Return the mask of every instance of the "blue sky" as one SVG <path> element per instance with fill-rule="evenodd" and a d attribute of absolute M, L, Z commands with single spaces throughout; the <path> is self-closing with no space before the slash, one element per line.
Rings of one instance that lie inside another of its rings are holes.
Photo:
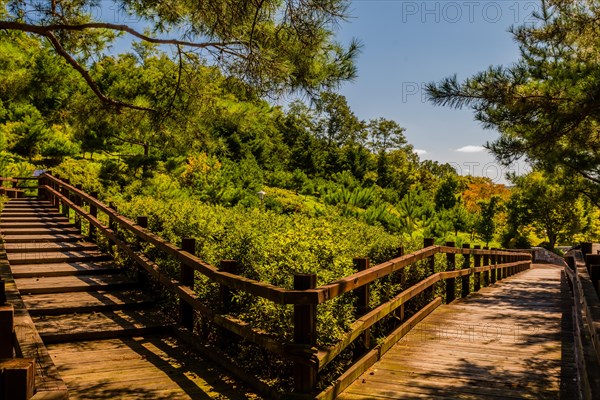
<path fill-rule="evenodd" d="M 339 41 L 347 43 L 353 36 L 361 40 L 363 47 L 358 63 L 359 76 L 354 82 L 345 84 L 341 91 L 359 118 L 367 120 L 378 117 L 393 119 L 405 127 L 408 141 L 423 152 L 420 158 L 452 163 L 463 174 L 485 175 L 497 182 L 504 182 L 503 176 L 508 169 L 502 169 L 486 151 L 481 151 L 482 145 L 498 136 L 497 132 L 483 129 L 468 109 L 458 110 L 433 106 L 424 99 L 423 84 L 455 74 L 462 80 L 492 65 L 514 63 L 519 57 L 518 47 L 508 31 L 509 26 L 532 22 L 532 12 L 539 9 L 539 2 L 532 0 L 460 1 L 353 0 L 351 6 L 352 18 L 346 23 L 341 24 L 337 33 Z M 522 173 L 527 167 L 519 165 L 511 169 Z"/>

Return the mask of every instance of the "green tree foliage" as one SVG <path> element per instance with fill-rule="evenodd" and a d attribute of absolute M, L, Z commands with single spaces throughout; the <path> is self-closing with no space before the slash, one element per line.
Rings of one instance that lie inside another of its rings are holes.
<path fill-rule="evenodd" d="M 539 169 L 570 176 L 563 184 L 575 183 L 573 187 L 596 201 L 600 193 L 600 139 L 597 133 L 600 119 L 598 92 L 600 85 L 597 62 L 600 51 L 600 45 L 597 40 L 600 3 L 596 1 L 543 0 L 541 4 L 541 11 L 535 14 L 537 20 L 534 24 L 528 23 L 512 29 L 512 33 L 521 50 L 521 59 L 513 65 L 492 67 L 462 82 L 458 82 L 456 76 L 448 78 L 437 84 L 433 83 L 428 85 L 429 98 L 436 104 L 460 108 L 467 105 L 474 110 L 476 118 L 487 128 L 496 128 L 502 135 L 488 146 L 502 163 L 509 164 L 516 159 L 523 157 Z"/>
<path fill-rule="evenodd" d="M 0 15 L 0 29 L 27 32 L 45 38 L 52 47 L 83 79 L 91 91 L 106 105 L 156 111 L 144 104 L 133 104 L 117 96 L 111 97 L 88 69 L 91 60 L 100 58 L 117 35 L 125 35 L 149 43 L 174 46 L 177 54 L 196 60 L 194 64 L 210 64 L 216 66 L 227 75 L 238 77 L 257 91 L 275 93 L 303 91 L 313 94 L 327 88 L 335 88 L 341 81 L 354 78 L 356 72 L 353 62 L 359 47 L 355 40 L 345 47 L 335 41 L 333 29 L 338 22 L 348 17 L 348 2 L 340 0 L 314 1 L 279 1 L 243 2 L 231 0 L 211 0 L 193 4 L 182 1 L 165 3 L 140 0 L 126 0 L 103 5 L 106 10 L 117 10 L 140 21 L 148 29 L 141 33 L 135 27 L 104 21 L 96 1 L 53 0 L 30 2 L 8 0 L 3 2 L 3 11 Z"/>
<path fill-rule="evenodd" d="M 522 234 L 524 228 L 530 225 L 540 237 L 546 237 L 550 249 L 554 248 L 558 241 L 564 240 L 567 244 L 573 242 L 573 236 L 582 230 L 584 225 L 584 208 L 577 195 L 558 183 L 552 177 L 536 171 L 524 176 L 512 177 L 516 186 L 507 205 L 509 230 L 517 237 Z"/>
<path fill-rule="evenodd" d="M 199 256 L 216 266 L 222 259 L 234 259 L 240 262 L 242 269 L 240 273 L 244 276 L 292 289 L 294 273 L 317 273 L 319 286 L 355 272 L 351 258 L 361 255 L 370 257 L 374 263 L 385 261 L 392 257 L 401 239 L 384 231 L 381 227 L 373 227 L 358 221 L 337 216 L 326 216 L 314 218 L 301 214 L 283 215 L 269 211 L 251 210 L 207 205 L 192 199 L 166 201 L 146 196 L 126 196 L 118 195 L 115 199 L 121 212 L 132 217 L 144 215 L 149 217 L 150 229 L 176 244 L 182 237 L 196 237 Z M 270 302 L 248 295 L 235 296 L 241 318 L 285 341 L 289 339 L 289 307 L 276 307 Z M 319 308 L 319 344 L 331 344 L 338 340 L 354 318 L 352 299 L 342 296 Z M 203 299 L 210 303 L 218 286 L 211 283 L 197 286 Z M 406 246 L 413 247 L 412 243 L 406 242 Z M 376 296 L 382 295 L 373 289 Z"/>
<path fill-rule="evenodd" d="M 407 142 L 403 133 L 404 129 L 395 121 L 378 118 L 370 121 L 368 125 L 368 136 L 369 140 L 368 144 L 372 152 L 377 154 L 377 184 L 383 187 L 390 185 L 394 179 L 394 166 L 390 165 L 395 161 L 395 157 L 390 156 L 389 153 L 403 149 Z M 412 146 L 408 150 L 412 152 Z"/>
<path fill-rule="evenodd" d="M 434 198 L 436 211 L 444 210 L 448 210 L 454 208 L 457 203 L 457 196 L 459 192 L 458 181 L 456 177 L 452 175 L 450 175 L 442 180 L 438 188 L 435 193 L 435 197 Z"/>
<path fill-rule="evenodd" d="M 500 210 L 501 206 L 501 199 L 497 196 L 493 196 L 487 201 L 480 201 L 481 212 L 475 226 L 476 231 L 481 238 L 486 244 L 486 246 L 493 240 L 496 232 L 497 224 L 495 220 L 495 217 Z"/>
<path fill-rule="evenodd" d="M 59 159 L 77 154 L 79 149 L 73 138 L 72 130 L 64 125 L 65 115 L 63 108 L 76 88 L 71 84 L 69 71 L 63 74 L 64 62 L 56 58 L 36 40 L 21 33 L 0 33 L 0 137 L 0 149 L 9 151 L 31 160 L 37 157 L 47 157 Z"/>

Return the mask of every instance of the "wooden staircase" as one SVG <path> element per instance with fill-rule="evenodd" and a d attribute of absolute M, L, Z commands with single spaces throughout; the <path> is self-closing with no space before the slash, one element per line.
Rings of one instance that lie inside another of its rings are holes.
<path fill-rule="evenodd" d="M 147 334 L 168 330 L 171 326 L 162 324 L 162 318 L 151 318 L 156 312 L 152 299 L 140 290 L 136 282 L 127 277 L 123 270 L 115 267 L 109 255 L 99 250 L 98 246 L 85 240 L 75 226 L 49 203 L 32 199 L 15 199 L 6 204 L 2 213 L 0 231 L 4 237 L 5 246 L 15 282 L 41 336 L 45 343 L 54 343 Z"/>
<path fill-rule="evenodd" d="M 28 310 L 43 341 L 69 388 L 70 398 L 102 398 L 109 383 L 98 375 L 101 367 L 94 367 L 82 375 L 80 371 L 82 356 L 80 349 L 95 355 L 94 361 L 108 370 L 120 367 L 122 378 L 110 377 L 111 393 L 120 398 L 136 398 L 140 388 L 133 388 L 127 382 L 128 370 L 121 365 L 124 359 L 135 360 L 145 358 L 122 342 L 134 337 L 140 340 L 162 341 L 164 335 L 171 327 L 158 312 L 152 298 L 143 292 L 136 282 L 129 278 L 123 270 L 116 267 L 109 255 L 99 250 L 97 245 L 86 241 L 75 226 L 47 202 L 30 199 L 14 199 L 5 204 L 0 220 L 0 228 L 12 273 L 24 304 Z M 163 371 L 153 366 L 148 373 L 149 379 L 155 382 L 163 382 L 169 393 L 178 398 L 190 398 L 168 379 Z M 144 389 L 146 394 L 159 397 L 162 391 Z M 106 348 L 113 348 L 111 352 L 106 352 Z"/>
<path fill-rule="evenodd" d="M 188 399 L 192 398 L 257 399 L 253 394 L 246 395 L 239 385 L 231 385 L 232 380 L 192 351 L 172 334 L 173 323 L 159 311 L 153 298 L 142 290 L 141 286 L 113 263 L 111 256 L 101 251 L 97 245 L 86 240 L 72 223 L 48 202 L 32 199 L 12 199 L 5 205 L 0 218 L 0 228 L 11 271 L 24 306 L 31 317 L 52 361 L 68 388 L 69 399 Z"/>

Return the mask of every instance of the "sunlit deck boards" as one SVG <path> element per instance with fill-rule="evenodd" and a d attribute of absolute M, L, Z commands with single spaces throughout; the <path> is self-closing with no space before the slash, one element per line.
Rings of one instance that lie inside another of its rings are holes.
<path fill-rule="evenodd" d="M 561 268 L 547 265 L 533 265 L 532 269 L 499 282 L 465 299 L 440 307 L 415 328 L 397 345 L 339 396 L 340 400 L 427 398 L 468 399 L 538 399 L 577 398 L 576 374 L 573 359 L 570 297 Z"/>
<path fill-rule="evenodd" d="M 48 346 L 48 350 L 69 389 L 70 399 L 222 399 L 240 400 L 252 398 L 252 395 L 243 393 L 237 385 L 224 377 L 208 363 L 178 345 L 176 341 L 166 336 L 146 336 L 144 337 L 118 338 L 108 340 L 53 344 Z"/>

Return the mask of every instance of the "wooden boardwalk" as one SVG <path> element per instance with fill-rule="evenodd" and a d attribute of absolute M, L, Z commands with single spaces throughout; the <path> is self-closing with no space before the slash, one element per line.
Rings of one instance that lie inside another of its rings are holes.
<path fill-rule="evenodd" d="M 12 274 L 23 301 L 61 376 L 68 388 L 70 399 L 248 399 L 256 396 L 246 393 L 240 386 L 172 337 L 170 330 L 173 324 L 159 312 L 154 302 L 124 270 L 115 267 L 109 255 L 100 251 L 96 245 L 85 240 L 73 224 L 48 203 L 31 199 L 20 199 L 7 202 L 0 218 L 0 227 Z"/>
<path fill-rule="evenodd" d="M 438 308 L 349 387 L 339 398 L 343 400 L 429 398 L 458 399 L 578 399 L 573 344 L 570 292 L 561 267 L 534 264 L 531 269 L 501 281 L 466 298 Z"/>
<path fill-rule="evenodd" d="M 81 236 L 79 229 L 47 202 L 30 199 L 15 199 L 6 204 L 0 219 L 0 227 L 11 271 L 22 302 L 46 347 L 48 356 L 56 366 L 40 371 L 62 376 L 71 399 L 237 399 L 259 398 L 174 338 L 173 327 L 177 321 L 167 319 L 150 295 L 138 284 L 133 273 L 117 267 L 109 255 Z M 454 399 L 572 399 L 579 398 L 573 348 L 572 300 L 562 267 L 534 264 L 532 269 L 506 278 L 467 297 L 439 307 L 418 324 L 375 364 L 338 396 L 340 400 L 427 398 Z M 436 247 L 430 247 L 422 252 L 432 258 Z"/>

